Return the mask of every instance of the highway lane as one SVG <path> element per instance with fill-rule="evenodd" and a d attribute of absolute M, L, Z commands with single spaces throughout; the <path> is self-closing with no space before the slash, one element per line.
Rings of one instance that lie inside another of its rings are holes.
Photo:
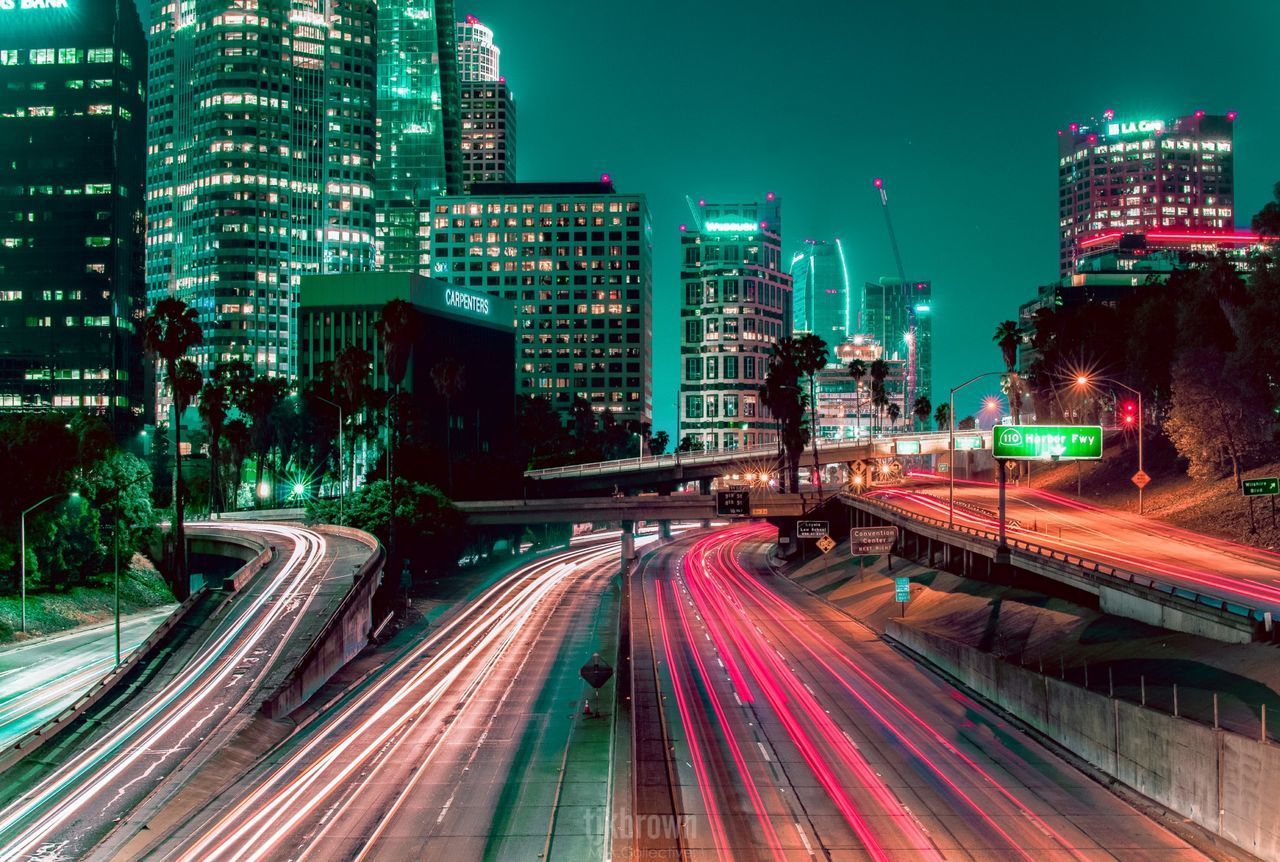
<path fill-rule="evenodd" d="M 0 747 L 6 746 L 54 717 L 100 680 L 115 664 L 115 622 L 111 622 L 82 627 L 68 632 L 0 648 Z M 156 629 L 177 606 L 169 604 L 143 612 L 123 616 L 121 622 L 121 657 L 122 661 Z"/>
<path fill-rule="evenodd" d="M 458 611 L 433 634 L 408 649 L 216 800 L 214 805 L 149 851 L 147 858 L 172 860 L 351 859 L 534 859 L 551 848 L 552 858 L 605 858 L 607 828 L 607 777 L 599 782 L 596 803 L 576 806 L 575 816 L 591 822 L 563 823 L 557 777 L 572 736 L 583 687 L 576 670 L 599 646 L 595 630 L 602 616 L 601 601 L 617 571 L 618 541 L 585 539 L 574 547 L 519 567 Z M 607 769 L 608 754 L 598 751 L 599 762 Z"/>
<path fill-rule="evenodd" d="M 1193 860 L 1205 856 L 943 681 L 927 672 L 827 604 L 768 572 L 763 557 L 770 530 L 749 524 L 675 546 L 642 570 L 642 589 L 655 620 L 653 642 L 661 675 L 678 777 L 684 859 L 973 860 Z M 635 858 L 670 846 L 641 840 L 633 849 Z"/>
<path fill-rule="evenodd" d="M 38 859 L 48 861 L 81 858 L 112 824 L 124 815 L 238 709 L 270 666 L 326 573 L 327 538 L 310 530 L 284 525 L 223 523 L 217 529 L 266 534 L 282 553 L 225 608 L 207 640 L 191 647 L 190 660 L 124 715 L 49 775 L 25 790 L 0 811 L 0 860 Z"/>
<path fill-rule="evenodd" d="M 1055 493 L 1009 485 L 1006 490 L 1008 536 L 1074 554 L 1209 595 L 1237 601 L 1254 608 L 1280 614 L 1280 554 L 1197 533 L 1124 512 L 1099 507 Z M 901 487 L 878 489 L 871 494 L 928 517 L 947 519 L 947 483 L 927 476 L 916 476 Z M 998 489 L 992 483 L 957 481 L 955 523 L 992 531 L 998 530 Z"/>

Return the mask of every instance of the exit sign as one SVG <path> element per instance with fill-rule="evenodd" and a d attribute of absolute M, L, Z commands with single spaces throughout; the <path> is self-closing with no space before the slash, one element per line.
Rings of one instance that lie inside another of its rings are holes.
<path fill-rule="evenodd" d="M 992 454 L 996 459 L 1013 460 L 1099 460 L 1102 456 L 1102 426 L 1085 426 L 1027 425 L 1004 426 L 998 425 L 993 428 Z"/>
<path fill-rule="evenodd" d="M 1246 479 L 1242 480 L 1242 492 L 1244 497 L 1280 495 L 1280 477 L 1267 477 L 1263 478 Z"/>

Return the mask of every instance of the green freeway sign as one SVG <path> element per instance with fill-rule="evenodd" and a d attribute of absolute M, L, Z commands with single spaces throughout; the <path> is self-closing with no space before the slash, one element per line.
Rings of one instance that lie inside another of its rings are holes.
<path fill-rule="evenodd" d="M 1280 477 L 1268 477 L 1264 478 L 1244 479 L 1242 483 L 1243 497 L 1280 495 Z"/>
<path fill-rule="evenodd" d="M 983 448 L 983 438 L 980 436 L 955 436 L 955 450 L 978 450 Z"/>
<path fill-rule="evenodd" d="M 993 441 L 992 454 L 997 459 L 1022 460 L 1096 460 L 1102 457 L 1102 426 L 1010 426 L 998 425 L 993 428 Z"/>
<path fill-rule="evenodd" d="M 899 439 L 895 441 L 895 454 L 901 455 L 906 454 L 921 454 L 921 444 L 919 440 L 905 440 Z"/>

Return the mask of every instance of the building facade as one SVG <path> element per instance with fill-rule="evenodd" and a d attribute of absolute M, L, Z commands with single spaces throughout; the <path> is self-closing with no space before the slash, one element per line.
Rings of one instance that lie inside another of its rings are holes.
<path fill-rule="evenodd" d="M 1194 233 L 1230 233 L 1234 228 L 1233 128 L 1236 114 L 1210 115 L 1201 110 L 1172 120 L 1118 118 L 1111 111 L 1059 131 L 1059 184 L 1060 206 L 1059 245 L 1060 276 L 1071 273 L 1090 238 L 1107 232 L 1140 233 L 1149 230 Z"/>
<path fill-rule="evenodd" d="M 457 41 L 458 77 L 460 82 L 492 82 L 500 79 L 500 48 L 494 43 L 492 30 L 472 15 L 467 15 L 462 21 L 458 22 L 456 36 Z"/>
<path fill-rule="evenodd" d="M 464 192 L 469 192 L 475 183 L 513 183 L 516 177 L 516 108 L 513 96 L 505 80 L 463 82 L 460 87 L 461 135 L 461 151 Z"/>
<path fill-rule="evenodd" d="M 264 375 L 293 376 L 295 369 L 296 315 L 300 280 L 303 274 L 368 270 L 375 257 L 374 180 L 375 10 L 369 0 L 261 0 L 250 9 L 237 9 L 220 0 L 152 1 L 149 45 L 147 165 L 147 300 L 175 297 L 195 308 L 206 339 L 193 353 L 201 367 L 242 358 Z"/>
<path fill-rule="evenodd" d="M 850 291 L 842 243 L 838 238 L 833 241 L 805 240 L 803 248 L 792 257 L 790 271 L 793 283 L 794 333 L 815 333 L 828 344 L 833 359 L 835 355 L 835 348 L 848 338 L 857 314 Z"/>
<path fill-rule="evenodd" d="M 644 195 L 618 193 L 607 177 L 600 182 L 476 184 L 467 196 L 442 196 L 432 202 L 433 276 L 513 302 L 517 329 L 516 388 L 519 395 L 546 397 L 566 419 L 576 397 L 586 399 L 597 411 L 610 410 L 619 421 L 652 422 L 652 242 L 650 218 Z"/>
<path fill-rule="evenodd" d="M 107 0 L 58 8 L 0 8 L 0 234 L 0 410 L 71 409 L 103 413 L 122 435 L 142 421 L 146 396 L 138 328 L 145 302 L 142 262 L 146 42 L 133 0 Z"/>
<path fill-rule="evenodd" d="M 460 99 L 457 68 L 456 31 L 453 0 L 381 0 L 377 9 L 377 138 L 376 177 L 378 270 L 430 273 L 429 208 L 432 197 L 459 192 L 462 188 Z"/>
<path fill-rule="evenodd" d="M 681 226 L 681 376 L 679 405 L 679 437 L 691 436 L 706 449 L 740 448 L 777 443 L 774 421 L 760 402 L 759 394 L 776 341 L 792 334 L 792 279 L 783 266 L 781 247 L 781 202 L 770 193 L 763 202 L 728 204 L 701 202 L 691 209 L 691 223 Z"/>
<path fill-rule="evenodd" d="M 877 408 L 873 401 L 873 381 L 869 373 L 857 380 L 849 374 L 849 363 L 856 359 L 862 361 L 868 372 L 873 361 L 885 359 L 888 373 L 885 379 L 886 392 L 890 398 L 900 398 L 905 386 L 907 362 L 903 359 L 885 358 L 883 347 L 867 334 L 856 334 L 836 346 L 834 360 L 818 373 L 815 387 L 818 433 L 822 439 L 852 439 L 870 436 L 890 427 L 887 416 Z M 908 417 L 899 420 L 896 427 L 911 423 Z"/>
<path fill-rule="evenodd" d="M 894 278 L 882 278 L 877 281 L 864 283 L 862 298 L 859 330 L 881 347 L 886 360 L 903 360 L 906 364 L 905 388 L 903 392 L 905 414 L 919 395 L 932 399 L 932 328 L 933 310 L 931 281 L 910 281 L 904 286 L 901 280 Z"/>

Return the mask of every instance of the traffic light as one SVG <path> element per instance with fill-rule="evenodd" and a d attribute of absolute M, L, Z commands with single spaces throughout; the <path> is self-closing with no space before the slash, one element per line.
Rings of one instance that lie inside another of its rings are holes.
<path fill-rule="evenodd" d="M 1135 426 L 1137 422 L 1137 406 L 1135 401 L 1124 401 L 1121 407 L 1122 412 L 1121 419 L 1124 426 L 1129 427 Z"/>

